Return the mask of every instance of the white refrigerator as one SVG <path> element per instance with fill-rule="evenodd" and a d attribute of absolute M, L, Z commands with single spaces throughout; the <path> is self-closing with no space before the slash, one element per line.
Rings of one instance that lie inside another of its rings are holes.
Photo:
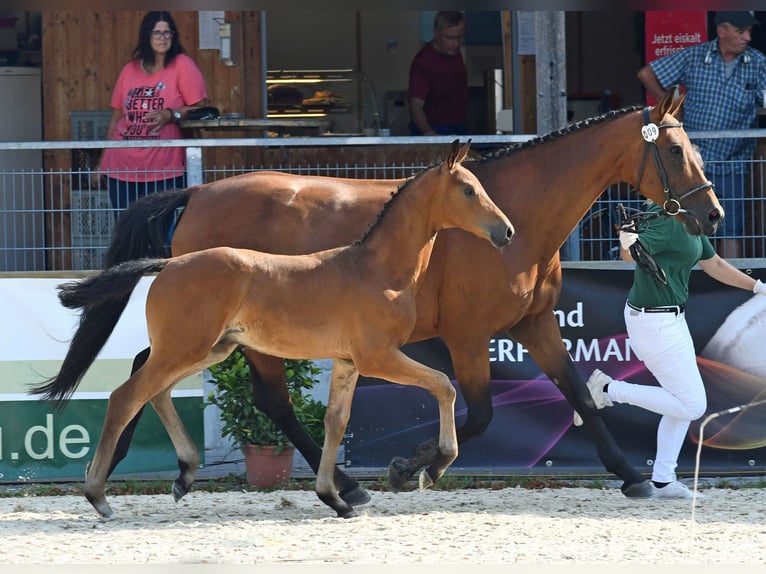
<path fill-rule="evenodd" d="M 0 150 L 0 271 L 25 271 L 44 270 L 44 259 L 43 248 L 45 243 L 42 160 L 42 150 L 4 149 Z M 0 67 L 0 142 L 42 141 L 42 114 L 41 69 L 29 67 Z"/>

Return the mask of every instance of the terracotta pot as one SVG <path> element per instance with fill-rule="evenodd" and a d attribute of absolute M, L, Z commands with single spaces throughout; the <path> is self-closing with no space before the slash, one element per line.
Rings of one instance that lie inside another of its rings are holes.
<path fill-rule="evenodd" d="M 275 446 L 247 445 L 244 449 L 246 472 L 248 484 L 257 488 L 266 488 L 287 485 L 291 476 L 295 449 L 291 447 L 285 447 L 280 454 L 274 454 Z"/>

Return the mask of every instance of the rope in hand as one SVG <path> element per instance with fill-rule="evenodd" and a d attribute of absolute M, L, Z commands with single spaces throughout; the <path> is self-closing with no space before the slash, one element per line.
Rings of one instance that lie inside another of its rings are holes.
<path fill-rule="evenodd" d="M 695 466 L 692 502 L 692 512 L 691 519 L 694 524 L 695 521 L 695 512 L 699 471 L 700 460 L 704 434 L 704 428 L 707 423 L 721 416 L 735 413 L 743 411 L 755 406 L 766 404 L 766 399 L 763 399 L 716 412 L 711 414 L 706 417 L 700 426 L 698 444 L 696 455 Z"/>
<path fill-rule="evenodd" d="M 640 268 L 657 282 L 663 284 L 667 284 L 667 280 L 664 271 L 637 237 L 634 242 L 630 245 L 628 249 L 633 259 Z M 641 231 L 640 227 L 652 219 L 660 216 L 660 213 L 653 212 L 653 213 L 640 212 L 629 217 L 627 211 L 622 203 L 618 203 L 617 208 L 620 220 L 619 230 L 638 235 Z"/>

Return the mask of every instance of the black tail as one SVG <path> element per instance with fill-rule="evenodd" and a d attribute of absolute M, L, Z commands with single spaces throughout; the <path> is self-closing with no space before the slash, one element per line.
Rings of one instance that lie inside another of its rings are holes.
<path fill-rule="evenodd" d="M 188 203 L 189 195 L 185 190 L 166 190 L 143 197 L 132 203 L 121 215 L 116 223 L 109 248 L 106 254 L 104 267 L 109 267 L 128 260 L 149 257 L 169 257 L 172 234 L 180 217 L 182 209 Z"/>
<path fill-rule="evenodd" d="M 83 308 L 78 327 L 58 375 L 37 386 L 31 388 L 30 393 L 43 395 L 42 399 L 56 401 L 58 410 L 63 408 L 79 384 L 82 378 L 97 356 L 110 336 L 134 289 L 141 277 L 149 273 L 160 271 L 166 265 L 167 259 L 139 259 L 125 262 L 113 267 L 106 269 L 97 275 L 81 280 L 59 285 L 59 298 L 65 307 L 73 309 Z"/>

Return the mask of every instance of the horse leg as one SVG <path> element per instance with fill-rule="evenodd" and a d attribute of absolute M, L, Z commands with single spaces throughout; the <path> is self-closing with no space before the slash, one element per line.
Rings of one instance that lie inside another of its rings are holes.
<path fill-rule="evenodd" d="M 333 364 L 331 384 L 327 408 L 324 420 L 325 436 L 317 477 L 315 489 L 318 496 L 323 502 L 335 510 L 338 516 L 344 518 L 349 518 L 357 516 L 352 507 L 340 497 L 334 480 L 334 473 L 337 451 L 346 429 L 348 422 L 353 394 L 358 378 L 359 372 L 352 361 L 345 359 L 334 359 Z"/>
<path fill-rule="evenodd" d="M 440 423 L 438 444 L 430 466 L 420 473 L 419 488 L 427 488 L 437 481 L 457 456 L 458 450 L 454 411 L 456 392 L 449 379 L 445 374 L 411 359 L 397 348 L 394 353 L 388 353 L 376 358 L 364 357 L 357 359 L 358 368 L 367 376 L 381 378 L 400 384 L 420 387 L 429 391 L 437 399 Z M 389 468 L 389 476 L 396 473 L 396 469 Z"/>
<path fill-rule="evenodd" d="M 105 519 L 113 516 L 113 512 L 105 497 L 105 485 L 119 436 L 141 407 L 157 393 L 157 384 L 153 385 L 152 381 L 161 381 L 172 380 L 167 377 L 159 377 L 147 371 L 146 365 L 111 393 L 100 438 L 93 458 L 86 468 L 86 476 L 83 492 L 86 498 Z"/>
<path fill-rule="evenodd" d="M 454 345 L 444 339 L 449 349 L 457 381 L 467 408 L 467 418 L 457 430 L 458 444 L 482 434 L 486 429 L 493 417 L 493 409 L 489 384 L 490 376 L 488 344 L 475 345 L 470 342 L 484 340 L 474 337 Z M 434 438 L 423 442 L 416 446 L 410 458 L 394 457 L 389 466 L 389 481 L 393 490 L 398 491 L 421 468 L 432 465 L 438 454 L 438 439 Z M 429 473 L 435 470 L 429 469 Z"/>
<path fill-rule="evenodd" d="M 194 443 L 173 404 L 169 388 L 165 389 L 151 399 L 151 403 L 168 433 L 178 456 L 179 476 L 174 482 L 172 488 L 174 499 L 177 503 L 190 490 L 195 478 L 200 462 L 200 455 Z"/>
<path fill-rule="evenodd" d="M 318 471 L 322 454 L 322 450 L 305 430 L 295 415 L 288 394 L 284 363 L 281 359 L 259 353 L 255 350 L 242 348 L 249 366 L 253 384 L 254 400 L 257 407 L 272 419 L 306 460 L 316 475 Z M 347 504 L 354 506 L 366 504 L 370 499 L 369 493 L 360 486 L 358 482 L 344 473 L 335 465 L 334 480 L 340 496 Z"/>
<path fill-rule="evenodd" d="M 126 457 L 136 428 L 144 409 L 145 405 L 142 405 L 137 414 L 133 417 L 119 437 L 114 456 L 110 465 L 108 476 L 110 476 L 118 464 Z M 131 370 L 131 375 L 135 373 L 146 361 L 151 350 L 148 347 L 135 356 Z"/>
<path fill-rule="evenodd" d="M 585 427 L 595 442 L 598 455 L 606 470 L 620 477 L 624 482 L 620 490 L 627 496 L 633 498 L 642 498 L 651 496 L 652 492 L 651 484 L 630 464 L 608 430 L 595 405 L 583 379 L 575 368 L 573 362 L 562 341 L 559 327 L 553 314 L 545 313 L 526 317 L 511 329 L 509 333 L 513 339 L 524 346 L 541 369 L 560 390 L 567 400 L 582 416 Z"/>

